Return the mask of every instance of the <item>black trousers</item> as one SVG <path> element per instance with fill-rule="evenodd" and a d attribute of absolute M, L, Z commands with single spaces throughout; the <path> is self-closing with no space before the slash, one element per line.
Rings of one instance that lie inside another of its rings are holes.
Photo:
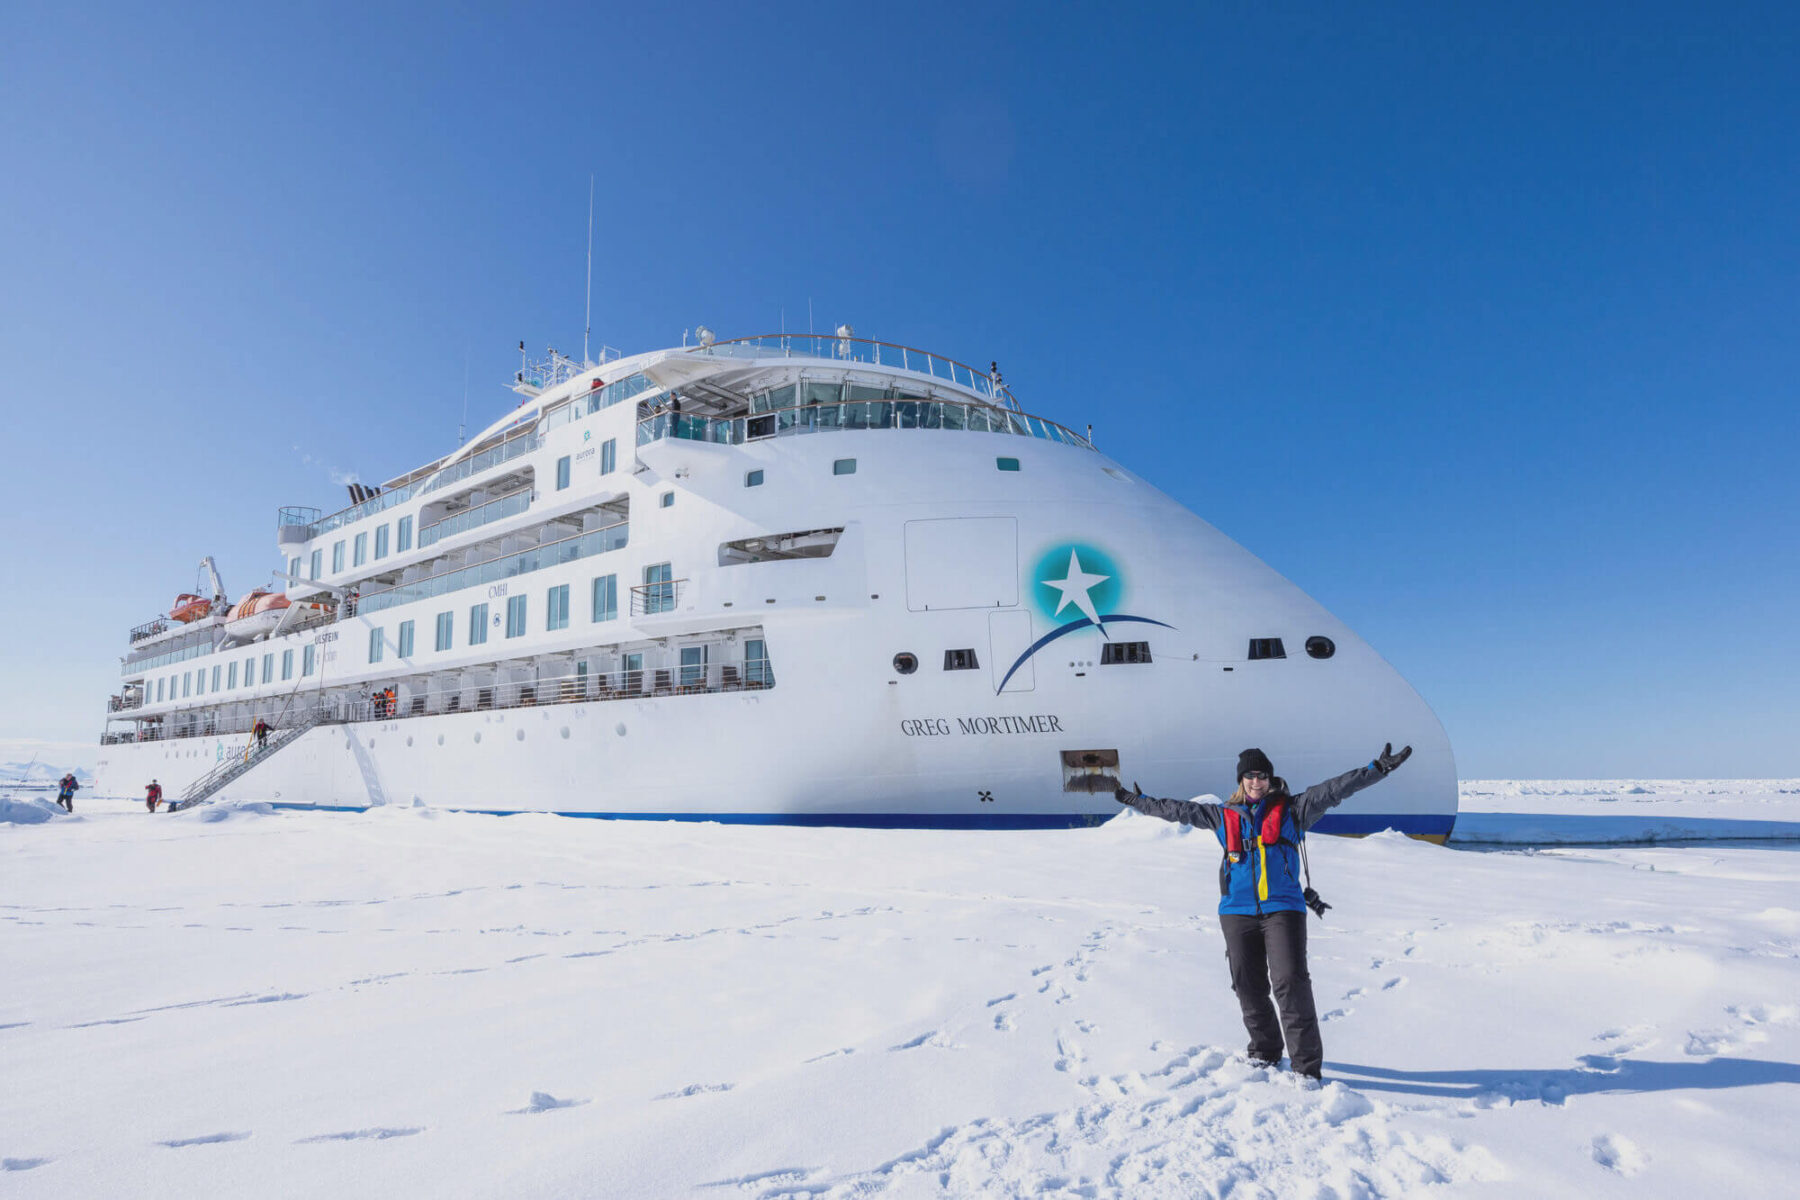
<path fill-rule="evenodd" d="M 1275 1062 L 1281 1058 L 1284 1036 L 1293 1071 L 1316 1076 L 1322 1071 L 1322 1042 L 1306 959 L 1306 912 L 1281 911 L 1260 916 L 1220 915 L 1234 991 L 1237 995 L 1249 1038 L 1248 1053 L 1252 1058 Z"/>

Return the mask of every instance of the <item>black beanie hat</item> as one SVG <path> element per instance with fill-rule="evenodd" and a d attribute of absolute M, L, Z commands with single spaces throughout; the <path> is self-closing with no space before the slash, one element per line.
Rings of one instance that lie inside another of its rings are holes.
<path fill-rule="evenodd" d="M 1240 782 L 1248 771 L 1258 770 L 1266 773 L 1273 777 L 1273 764 L 1263 751 L 1257 748 L 1249 748 L 1241 752 L 1237 765 L 1237 778 Z"/>

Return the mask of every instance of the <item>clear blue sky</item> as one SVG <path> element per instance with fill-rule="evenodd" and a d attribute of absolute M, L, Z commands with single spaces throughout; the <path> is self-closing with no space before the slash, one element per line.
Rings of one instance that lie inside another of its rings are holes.
<path fill-rule="evenodd" d="M 277 506 L 342 504 L 332 471 L 383 480 L 453 446 L 467 378 L 471 428 L 507 407 L 516 345 L 580 347 L 588 174 L 598 175 L 595 337 L 630 352 L 671 344 L 699 322 L 729 336 L 849 321 L 863 334 L 1001 366 L 1028 409 L 1080 428 L 1317 597 L 1389 657 L 1445 719 L 1464 777 L 1800 775 L 1795 460 L 1800 441 L 1800 11 L 1792 6 L 1330 4 L 1037 5 L 557 6 L 229 6 L 55 5 L 14 0 L 0 24 L 0 395 L 4 395 L 0 735 L 94 739 L 129 626 L 151 618 L 213 553 L 234 593 L 268 579 Z"/>

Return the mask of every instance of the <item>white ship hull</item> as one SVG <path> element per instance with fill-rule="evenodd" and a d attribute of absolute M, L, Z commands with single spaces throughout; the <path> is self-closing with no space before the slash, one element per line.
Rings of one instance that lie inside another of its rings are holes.
<path fill-rule="evenodd" d="M 668 440 L 640 448 L 641 469 L 621 483 L 634 498 L 628 546 L 526 577 L 534 596 L 567 580 L 577 597 L 598 569 L 635 579 L 642 564 L 674 559 L 684 587 L 671 611 L 584 628 L 581 619 L 533 653 L 578 654 L 601 637 L 675 640 L 756 623 L 775 679 L 765 690 L 549 703 L 316 727 L 225 788 L 220 797 L 324 808 L 421 805 L 487 812 L 898 826 L 1032 827 L 1092 823 L 1118 812 L 1109 784 L 1071 782 L 1070 752 L 1095 752 L 1121 780 L 1157 795 L 1229 794 L 1238 751 L 1261 746 L 1294 790 L 1368 762 L 1388 742 L 1415 747 L 1407 767 L 1330 814 L 1320 829 L 1355 834 L 1389 827 L 1441 839 L 1454 821 L 1457 787 L 1451 750 L 1440 723 L 1414 690 L 1361 639 L 1291 584 L 1173 500 L 1091 449 L 1007 434 L 885 429 L 724 445 Z M 170 797 L 246 745 L 242 735 L 106 745 L 98 772 L 102 794 L 137 795 L 155 777 Z M 843 528 L 829 557 L 723 564 L 721 546 L 750 532 Z M 346 656 L 409 610 L 392 609 L 337 622 Z M 378 668 L 337 662 L 286 690 L 302 695 Z M 1148 663 L 1106 661 L 1105 644 L 1140 639 L 1154 653 Z M 1245 648 L 1253 638 L 1282 638 L 1287 657 L 1248 661 Z M 979 669 L 943 670 L 946 651 L 974 650 Z M 655 535 L 671 512 L 680 516 L 679 545 Z M 1311 658 L 1301 647 L 1319 636 L 1334 644 L 1329 657 Z M 423 648 L 403 667 L 416 679 L 432 656 Z M 416 603 L 420 629 L 447 600 Z M 854 457 L 856 474 L 834 478 L 832 463 Z M 920 660 L 915 674 L 894 669 L 902 651 Z M 767 473 L 767 485 L 745 487 L 748 469 Z"/>

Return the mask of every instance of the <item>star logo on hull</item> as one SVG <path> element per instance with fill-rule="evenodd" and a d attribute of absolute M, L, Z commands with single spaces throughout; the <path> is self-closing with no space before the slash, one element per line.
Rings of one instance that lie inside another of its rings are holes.
<path fill-rule="evenodd" d="M 1105 611 L 1114 607 L 1123 595 L 1122 573 L 1109 555 L 1090 545 L 1065 543 L 1050 550 L 1039 561 L 1032 579 L 1045 592 L 1032 591 L 1043 602 L 1040 611 L 1057 626 L 1033 642 L 1007 670 L 995 692 L 1002 692 L 1015 673 L 1042 648 L 1060 638 L 1086 628 L 1098 628 L 1103 638 L 1109 638 L 1108 626 L 1114 623 L 1140 623 L 1173 629 L 1166 623 L 1148 617 Z M 1073 619 L 1063 619 L 1073 608 Z"/>

